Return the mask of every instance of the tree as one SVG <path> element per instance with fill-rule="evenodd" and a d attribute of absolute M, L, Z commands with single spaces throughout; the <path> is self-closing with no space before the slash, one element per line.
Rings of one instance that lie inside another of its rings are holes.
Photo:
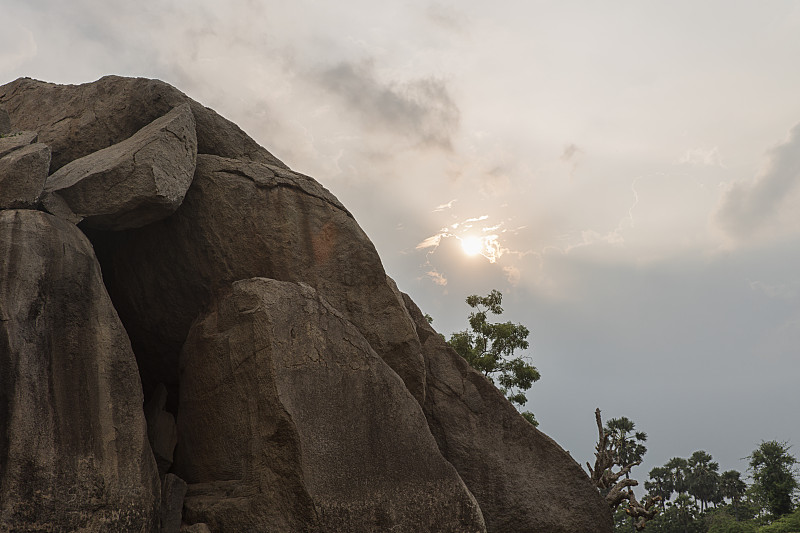
<path fill-rule="evenodd" d="M 688 462 L 688 473 L 687 478 L 689 494 L 695 498 L 700 504 L 700 512 L 704 512 L 708 507 L 708 503 L 714 501 L 718 492 L 719 476 L 718 472 L 719 464 L 713 461 L 713 457 L 702 449 L 693 453 Z"/>
<path fill-rule="evenodd" d="M 627 418 L 611 419 L 605 428 L 603 427 L 600 409 L 594 411 L 598 430 L 598 442 L 596 447 L 594 468 L 587 462 L 591 481 L 600 491 L 608 505 L 615 511 L 624 500 L 628 501 L 624 517 L 631 516 L 631 527 L 640 530 L 644 528 L 646 523 L 657 515 L 659 509 L 655 506 L 661 498 L 648 496 L 641 504 L 636 498 L 631 487 L 638 485 L 638 481 L 630 478 L 629 473 L 632 468 L 640 464 L 646 449 L 643 445 L 637 444 L 636 440 L 646 440 L 646 434 L 639 432 L 632 437 L 628 435 L 633 431 L 635 424 Z M 633 459 L 629 462 L 624 462 L 625 459 Z M 615 522 L 618 513 L 615 513 Z"/>
<path fill-rule="evenodd" d="M 623 417 L 610 419 L 606 424 L 605 431 L 609 434 L 612 445 L 616 455 L 614 459 L 617 464 L 622 465 L 635 463 L 640 464 L 648 448 L 641 444 L 647 440 L 647 436 L 645 432 L 635 432 L 635 423 L 631 420 L 623 416 Z"/>
<path fill-rule="evenodd" d="M 696 517 L 698 512 L 698 509 L 695 503 L 685 494 L 679 494 L 675 501 L 674 506 L 676 513 L 677 522 L 682 526 L 684 532 L 688 533 L 689 529 Z"/>
<path fill-rule="evenodd" d="M 668 469 L 671 482 L 671 488 L 680 495 L 686 493 L 688 489 L 687 475 L 688 467 L 688 461 L 684 458 L 674 457 L 663 466 Z"/>
<path fill-rule="evenodd" d="M 465 301 L 474 310 L 469 316 L 470 329 L 454 333 L 447 343 L 468 362 L 472 368 L 482 373 L 514 404 L 521 407 L 528 401 L 524 393 L 541 377 L 539 371 L 522 357 L 514 357 L 515 350 L 528 349 L 529 329 L 523 325 L 510 322 L 496 323 L 489 322 L 487 314 L 502 315 L 502 293 L 494 289 L 486 296 L 471 295 Z M 538 425 L 533 414 L 527 411 L 522 413 L 525 418 L 534 425 Z"/>
<path fill-rule="evenodd" d="M 671 497 L 674 490 L 670 470 L 666 467 L 656 467 L 652 469 L 649 474 L 650 480 L 644 483 L 644 487 L 652 497 L 659 497 L 661 502 L 662 511 L 665 510 L 666 503 Z"/>
<path fill-rule="evenodd" d="M 786 442 L 768 441 L 762 443 L 749 457 L 749 469 L 752 473 L 754 490 L 763 498 L 768 513 L 776 518 L 791 512 L 793 508 L 792 495 L 798 487 L 798 481 L 796 476 L 795 465 L 799 461 L 789 453 L 790 447 Z"/>
<path fill-rule="evenodd" d="M 741 473 L 735 470 L 729 470 L 722 473 L 719 480 L 719 492 L 722 497 L 730 500 L 734 511 L 734 518 L 739 521 L 739 508 L 742 499 L 745 495 L 747 489 L 747 485 L 741 478 Z"/>

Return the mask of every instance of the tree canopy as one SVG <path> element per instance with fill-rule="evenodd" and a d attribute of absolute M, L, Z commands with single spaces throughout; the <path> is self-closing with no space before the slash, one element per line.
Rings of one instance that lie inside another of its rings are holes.
<path fill-rule="evenodd" d="M 470 295 L 465 302 L 473 309 L 468 318 L 470 328 L 453 334 L 447 342 L 475 369 L 485 375 L 514 404 L 520 407 L 525 405 L 527 401 L 525 393 L 540 377 L 538 370 L 521 356 L 514 356 L 517 350 L 529 349 L 528 337 L 530 332 L 524 325 L 510 322 L 489 322 L 489 314 L 500 316 L 503 312 L 502 304 L 502 293 L 493 289 L 487 296 Z M 526 411 L 522 413 L 529 422 L 538 425 L 532 412 Z"/>
<path fill-rule="evenodd" d="M 755 489 L 764 499 L 769 513 L 776 517 L 789 513 L 793 508 L 792 496 L 798 487 L 798 482 L 795 469 L 798 460 L 789 453 L 790 445 L 776 441 L 765 441 L 748 457 Z"/>

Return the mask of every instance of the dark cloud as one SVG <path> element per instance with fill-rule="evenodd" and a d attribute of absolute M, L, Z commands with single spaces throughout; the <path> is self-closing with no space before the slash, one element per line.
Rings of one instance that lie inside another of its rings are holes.
<path fill-rule="evenodd" d="M 418 79 L 402 83 L 384 83 L 377 78 L 374 67 L 371 62 L 359 63 L 344 62 L 320 73 L 315 77 L 325 89 L 341 97 L 350 109 L 358 113 L 368 126 L 381 128 L 410 138 L 413 142 L 421 145 L 448 149 L 452 149 L 452 137 L 460 124 L 460 111 L 453 100 L 445 83 L 441 80 L 433 78 Z"/>
<path fill-rule="evenodd" d="M 768 160 L 765 170 L 752 182 L 736 182 L 726 192 L 716 213 L 716 221 L 721 228 L 733 238 L 744 239 L 759 233 L 775 221 L 779 212 L 784 206 L 788 197 L 800 188 L 800 123 L 791 130 L 787 140 L 768 152 Z"/>

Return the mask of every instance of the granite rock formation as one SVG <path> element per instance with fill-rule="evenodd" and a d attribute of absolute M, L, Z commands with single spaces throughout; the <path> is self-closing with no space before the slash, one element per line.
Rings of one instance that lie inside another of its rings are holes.
<path fill-rule="evenodd" d="M 0 497 L 0 531 L 151 531 L 156 523 L 158 480 L 155 463 L 147 441 L 136 362 L 128 339 L 103 285 L 100 268 L 88 239 L 73 225 L 48 214 L 33 210 L 0 210 Z"/>
<path fill-rule="evenodd" d="M 0 531 L 318 531 L 611 532 L 611 512 L 578 464 L 552 440 L 525 421 L 502 395 L 442 341 L 416 306 L 385 273 L 375 248 L 344 206 L 314 179 L 295 173 L 229 121 L 158 80 L 110 77 L 75 87 L 19 78 L 0 89 Z"/>

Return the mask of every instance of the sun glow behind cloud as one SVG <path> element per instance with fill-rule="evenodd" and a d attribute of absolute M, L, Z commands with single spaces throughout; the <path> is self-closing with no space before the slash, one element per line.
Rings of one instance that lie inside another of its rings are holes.
<path fill-rule="evenodd" d="M 416 250 L 429 249 L 429 255 L 435 252 L 444 239 L 453 238 L 459 241 L 462 251 L 469 256 L 481 255 L 491 263 L 496 263 L 498 259 L 507 251 L 500 242 L 500 235 L 488 232 L 502 231 L 502 223 L 484 226 L 474 224 L 488 220 L 488 215 L 481 216 L 469 218 L 461 222 L 456 222 L 447 227 L 443 228 L 437 233 L 425 239 L 416 246 Z"/>

